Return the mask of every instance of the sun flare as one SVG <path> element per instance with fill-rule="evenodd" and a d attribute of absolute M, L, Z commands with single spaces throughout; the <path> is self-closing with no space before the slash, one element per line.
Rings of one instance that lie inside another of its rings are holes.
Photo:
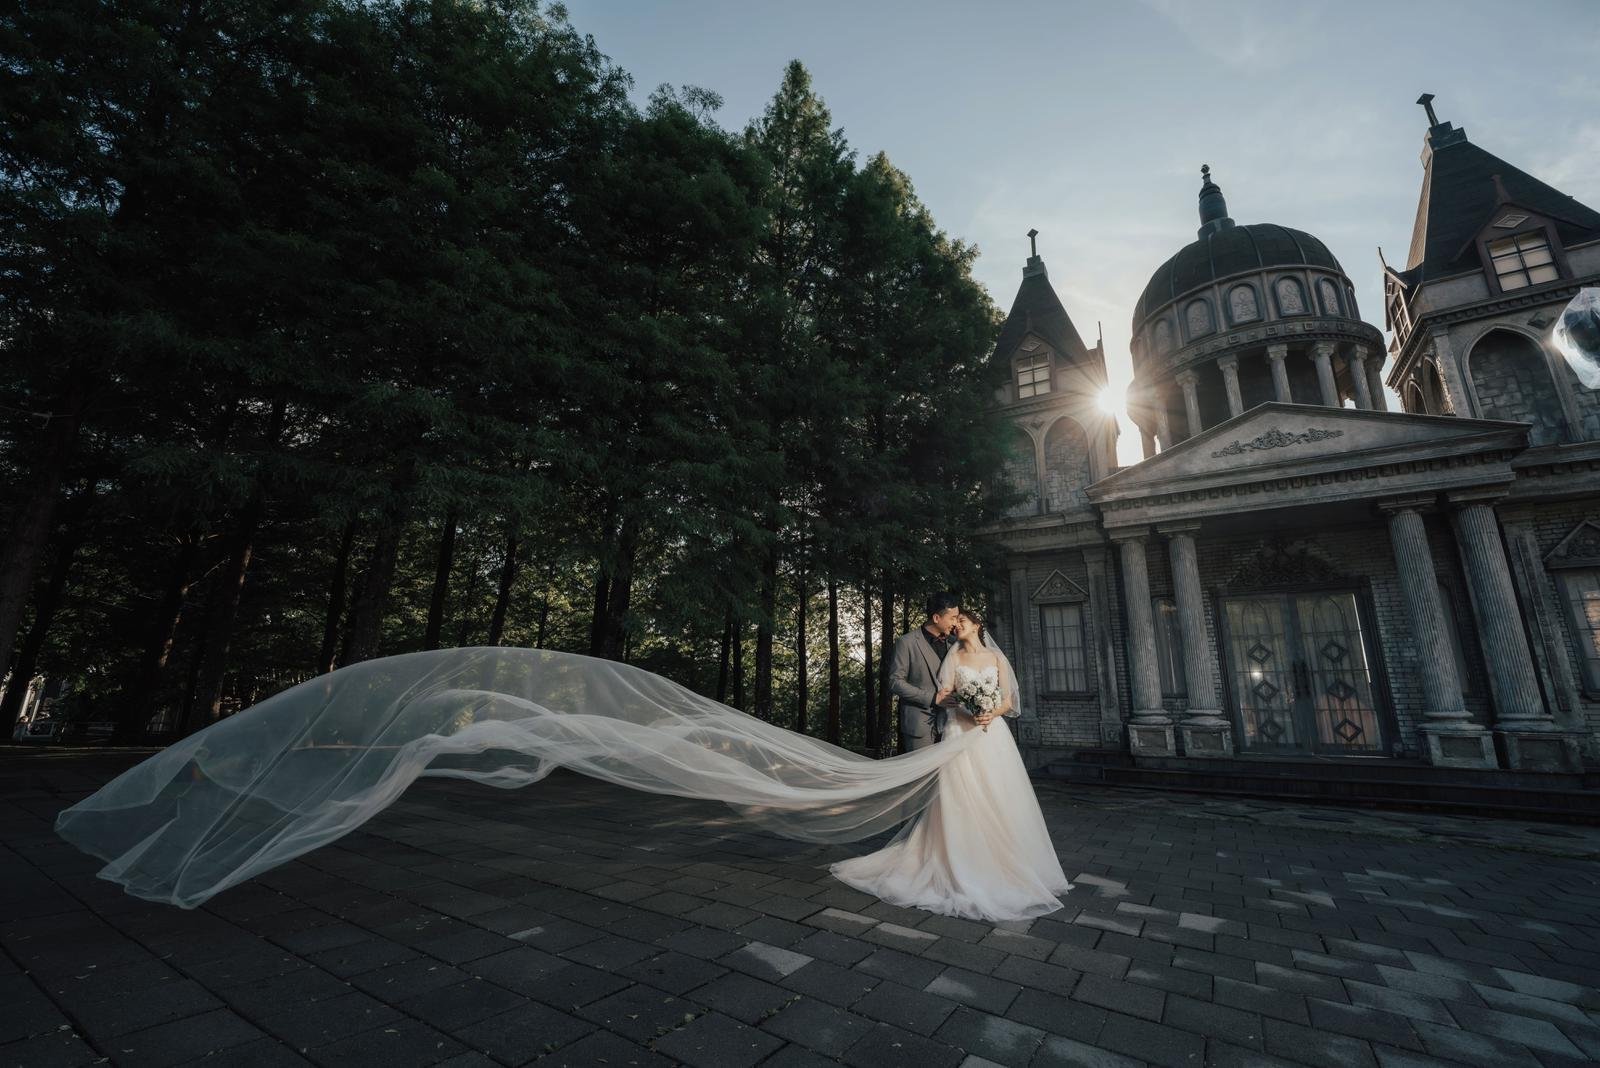
<path fill-rule="evenodd" d="M 1121 413 L 1122 407 L 1121 399 L 1114 388 L 1106 385 L 1099 393 L 1096 398 L 1096 403 L 1100 410 L 1109 415 L 1117 415 Z"/>

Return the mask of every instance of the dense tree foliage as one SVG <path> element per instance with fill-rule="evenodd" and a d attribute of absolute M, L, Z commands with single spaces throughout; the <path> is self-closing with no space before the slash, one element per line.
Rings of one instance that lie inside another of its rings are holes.
<path fill-rule="evenodd" d="M 798 63 L 790 64 L 768 109 L 743 132 L 719 127 L 715 93 L 664 88 L 636 106 L 628 79 L 560 11 L 523 0 L 286 0 L 210 6 L 163 0 L 59 0 L 0 13 L 0 353 L 0 675 L 63 679 L 80 716 L 115 722 L 126 739 L 192 729 L 338 664 L 426 647 L 529 644 L 633 661 L 772 720 L 854 744 L 890 744 L 882 646 L 933 587 L 983 592 L 984 550 L 964 534 L 985 521 L 998 437 L 988 421 L 995 309 L 969 273 L 975 251 L 940 232 L 906 177 L 879 154 L 860 164 Z M 9 725 L 25 686 L 13 685 L 0 716 Z"/>

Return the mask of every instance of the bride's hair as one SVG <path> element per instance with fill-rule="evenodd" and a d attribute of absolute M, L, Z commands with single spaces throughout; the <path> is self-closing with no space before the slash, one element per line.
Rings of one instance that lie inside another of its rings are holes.
<path fill-rule="evenodd" d="M 978 627 L 979 644 L 983 644 L 986 637 L 986 630 L 984 622 L 982 618 L 976 610 L 969 608 L 963 608 L 959 614 Z"/>

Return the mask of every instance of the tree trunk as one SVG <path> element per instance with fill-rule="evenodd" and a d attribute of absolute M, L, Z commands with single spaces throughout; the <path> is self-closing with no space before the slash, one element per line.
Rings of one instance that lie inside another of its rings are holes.
<path fill-rule="evenodd" d="M 828 580 L 828 688 L 825 739 L 833 745 L 841 745 L 841 695 L 838 596 L 838 586 L 836 578 L 830 573 Z"/>
<path fill-rule="evenodd" d="M 601 647 L 598 655 L 606 659 L 626 662 L 628 650 L 628 620 L 635 562 L 640 534 L 639 523 L 630 513 L 623 519 L 617 538 L 608 593 Z"/>
<path fill-rule="evenodd" d="M 899 749 L 899 733 L 892 722 L 892 698 L 889 687 L 888 670 L 880 671 L 877 705 L 880 727 L 879 733 L 886 754 Z M 895 618 L 893 590 L 886 571 L 883 578 L 879 616 L 880 626 L 880 662 L 886 666 L 889 662 L 895 638 L 894 627 Z"/>
<path fill-rule="evenodd" d="M 808 578 L 802 563 L 798 573 L 799 592 L 796 625 L 797 682 L 796 687 L 796 732 L 804 735 L 807 731 L 809 693 L 807 635 L 807 622 L 809 597 Z"/>
<path fill-rule="evenodd" d="M 774 718 L 773 693 L 773 648 L 776 613 L 777 576 L 779 563 L 779 548 L 776 530 L 768 532 L 772 540 L 763 565 L 761 591 L 761 616 L 758 620 L 755 652 L 754 703 L 753 714 L 770 723 Z"/>
<path fill-rule="evenodd" d="M 0 678 L 4 678 L 10 664 L 27 599 L 34 586 L 54 524 L 62 483 L 78 446 L 82 414 L 88 399 L 90 387 L 89 377 L 73 369 L 60 396 L 52 399 L 50 416 L 44 430 L 45 441 L 32 484 L 23 495 L 4 542 L 0 544 Z"/>
<path fill-rule="evenodd" d="M 184 733 L 189 734 L 208 726 L 219 718 L 226 674 L 228 652 L 257 531 L 265 511 L 265 493 L 259 482 L 240 514 L 231 542 L 227 564 L 215 587 L 213 605 L 204 641 L 201 672 L 195 689 L 193 701 L 186 713 Z"/>
<path fill-rule="evenodd" d="M 333 670 L 335 664 L 340 620 L 344 612 L 348 579 L 349 563 L 353 548 L 357 524 L 353 518 L 346 523 L 341 536 L 340 546 L 330 586 L 323 638 L 315 668 L 316 674 L 324 674 Z"/>
<path fill-rule="evenodd" d="M 493 646 L 500 646 L 512 590 L 516 579 L 518 563 L 519 531 L 517 524 L 513 523 L 507 535 L 496 601 L 491 620 L 487 644 Z"/>
<path fill-rule="evenodd" d="M 733 626 L 732 678 L 733 698 L 732 706 L 741 710 L 745 710 L 745 678 L 743 622 L 736 617 Z"/>
<path fill-rule="evenodd" d="M 359 662 L 377 655 L 381 633 L 381 626 L 395 574 L 400 540 L 405 526 L 404 504 L 392 509 L 379 528 L 370 559 L 352 601 L 345 655 L 341 658 L 344 664 Z"/>
<path fill-rule="evenodd" d="M 22 705 L 50 627 L 63 599 L 73 560 L 87 533 L 87 513 L 95 492 L 95 483 L 92 476 L 70 504 L 66 530 L 56 546 L 56 554 L 47 582 L 34 599 L 34 616 L 11 667 L 11 681 L 0 704 L 0 723 L 15 725 L 22 710 Z"/>
<path fill-rule="evenodd" d="M 446 514 L 437 557 L 429 611 L 422 648 L 428 650 L 439 648 L 443 619 L 447 598 L 457 532 L 458 514 L 455 508 L 450 508 Z"/>
<path fill-rule="evenodd" d="M 616 537 L 615 516 L 615 504 L 608 501 L 601 526 L 600 550 L 595 573 L 589 647 L 589 656 L 601 657 L 609 627 L 607 615 L 611 599 L 612 560 L 608 559 Z"/>
<path fill-rule="evenodd" d="M 202 728 L 219 719 L 226 674 L 228 653 L 257 533 L 266 510 L 267 475 L 258 473 L 252 493 L 240 515 L 231 544 L 227 570 L 219 579 L 214 604 L 204 641 L 203 667 L 193 694 L 192 702 L 185 711 L 185 734 Z M 279 398 L 274 401 L 263 441 L 268 454 L 275 451 L 282 433 L 287 409 L 287 399 Z"/>
<path fill-rule="evenodd" d="M 864 657 L 863 700 L 862 704 L 864 740 L 867 747 L 875 753 L 880 745 L 878 718 L 876 714 L 876 687 L 873 650 L 873 621 L 872 598 L 869 581 L 864 581 L 861 588 L 863 612 L 863 651 Z"/>
<path fill-rule="evenodd" d="M 142 660 L 137 683 L 125 701 L 118 722 L 119 735 L 123 741 L 133 741 L 138 728 L 148 722 L 153 713 L 162 679 L 174 648 L 186 598 L 196 579 L 193 571 L 202 536 L 195 530 L 184 534 L 149 630 L 149 642 Z"/>
<path fill-rule="evenodd" d="M 719 657 L 718 677 L 716 687 L 716 700 L 720 703 L 726 703 L 729 682 L 732 638 L 732 612 L 731 607 L 725 610 L 725 620 L 721 638 Z"/>

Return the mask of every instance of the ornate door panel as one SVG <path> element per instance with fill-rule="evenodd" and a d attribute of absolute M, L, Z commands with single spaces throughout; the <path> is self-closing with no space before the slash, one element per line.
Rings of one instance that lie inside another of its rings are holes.
<path fill-rule="evenodd" d="M 1323 753 L 1380 754 L 1385 752 L 1370 651 L 1354 591 L 1332 591 L 1296 594 L 1270 594 L 1225 598 L 1226 655 L 1230 696 L 1243 750 L 1264 753 Z"/>
<path fill-rule="evenodd" d="M 1375 683 L 1355 594 L 1347 591 L 1297 595 L 1294 599 L 1294 615 L 1300 638 L 1300 661 L 1303 666 L 1303 698 L 1313 719 L 1317 748 L 1324 752 L 1381 753 L 1385 750 L 1374 691 Z"/>

